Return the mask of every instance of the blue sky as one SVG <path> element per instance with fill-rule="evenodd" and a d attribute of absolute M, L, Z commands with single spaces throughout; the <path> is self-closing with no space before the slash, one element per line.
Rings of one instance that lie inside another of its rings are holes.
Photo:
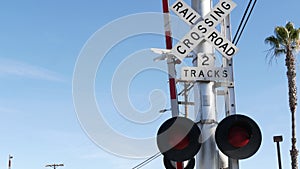
<path fill-rule="evenodd" d="M 113 21 L 128 15 L 147 12 L 161 12 L 161 1 L 132 1 L 124 0 L 120 2 L 112 1 L 69 1 L 47 0 L 43 1 L 30 0 L 17 2 L 11 1 L 0 1 L 0 20 L 1 24 L 0 33 L 0 114 L 0 167 L 7 167 L 9 153 L 14 156 L 12 168 L 17 169 L 42 168 L 47 164 L 58 163 L 64 163 L 66 169 L 122 168 L 131 168 L 143 161 L 120 157 L 105 151 L 92 141 L 81 126 L 74 107 L 72 92 L 72 80 L 76 62 L 85 44 L 94 33 Z M 273 135 L 281 134 L 284 138 L 282 149 L 283 168 L 290 168 L 290 116 L 287 99 L 287 83 L 283 57 L 269 66 L 265 57 L 266 51 L 269 47 L 264 44 L 264 38 L 272 34 L 275 26 L 284 25 L 288 21 L 294 22 L 296 27 L 300 27 L 300 21 L 298 17 L 299 0 L 290 0 L 289 3 L 266 0 L 258 1 L 253 13 L 238 45 L 239 51 L 234 57 L 235 83 L 237 112 L 245 114 L 256 120 L 263 132 L 263 141 L 260 149 L 254 156 L 246 160 L 241 161 L 241 168 L 245 169 L 256 168 L 277 168 L 275 145 L 272 139 Z M 114 130 L 129 136 L 138 138 L 153 137 L 160 125 L 170 114 L 159 116 L 150 123 L 144 124 L 135 123 L 121 117 L 116 110 L 110 91 L 113 73 L 123 62 L 124 58 L 137 56 L 144 57 L 147 62 L 157 56 L 148 50 L 153 47 L 164 48 L 164 36 L 152 34 L 142 34 L 125 39 L 112 48 L 107 54 L 98 69 L 95 81 L 95 95 L 105 117 Z M 149 93 L 155 89 L 161 90 L 164 95 L 168 105 L 168 96 L 167 75 L 159 70 L 141 72 L 132 80 L 129 97 L 132 105 L 141 111 L 147 111 L 150 105 L 148 99 Z M 246 5 L 246 1 L 235 1 L 238 5 L 232 13 L 232 30 L 234 34 Z M 142 26 L 140 22 L 118 27 L 107 36 L 112 36 L 127 29 Z M 162 168 L 162 159 L 158 158 L 143 168 Z M 174 24 L 174 31 L 183 36 L 187 27 Z M 163 22 L 160 26 L 156 21 L 149 20 L 157 30 L 163 30 Z M 162 67 L 167 66 L 161 61 L 158 65 Z M 113 140 L 112 144 L 117 144 L 118 140 Z M 296 68 L 299 72 L 299 63 Z"/>

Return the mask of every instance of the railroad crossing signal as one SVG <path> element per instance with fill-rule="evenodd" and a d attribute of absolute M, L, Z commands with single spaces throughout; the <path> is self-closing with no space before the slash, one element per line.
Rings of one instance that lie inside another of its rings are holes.
<path fill-rule="evenodd" d="M 164 164 L 167 169 L 175 169 L 176 165 L 184 165 L 179 168 L 188 169 L 193 169 L 195 164 L 194 156 L 197 154 L 201 147 L 201 143 L 199 142 L 201 133 L 199 128 L 196 123 L 189 119 L 184 117 L 173 117 L 164 122 L 160 127 L 157 134 L 157 144 L 160 151 L 164 156 Z M 244 115 L 237 114 L 228 116 L 221 121 L 218 125 L 215 134 L 215 138 L 218 148 L 227 156 L 233 159 L 245 159 L 250 157 L 255 154 L 258 150 L 261 144 L 262 138 L 261 132 L 258 125 L 250 118 Z"/>
<path fill-rule="evenodd" d="M 173 117 L 164 122 L 160 127 L 157 134 L 157 144 L 160 151 L 164 156 L 164 164 L 167 169 L 171 169 L 176 167 L 173 165 L 183 165 L 184 169 L 189 169 L 194 167 L 195 161 L 194 157 L 198 152 L 201 146 L 199 139 L 201 133 L 199 127 L 191 120 L 187 118 L 183 117 Z"/>
<path fill-rule="evenodd" d="M 170 7 L 174 13 L 187 23 L 192 28 L 172 49 L 169 54 L 173 55 L 182 61 L 188 54 L 204 40 L 209 43 L 223 55 L 229 61 L 238 50 L 238 49 L 232 42 L 219 33 L 215 27 L 225 19 L 236 6 L 234 2 L 230 0 L 220 0 L 218 4 L 207 14 L 203 18 L 194 10 L 181 0 L 178 0 Z M 158 130 L 157 139 L 157 144 L 160 151 L 164 156 L 164 164 L 166 169 L 193 169 L 195 165 L 195 160 L 194 156 L 198 153 L 201 147 L 200 138 L 201 133 L 197 124 L 187 118 L 181 117 L 173 117 L 162 124 Z M 257 124 L 249 117 L 242 115 L 236 115 L 235 110 L 229 112 L 235 115 L 228 116 L 221 121 L 212 136 L 215 136 L 215 141 L 220 151 L 224 153 L 230 160 L 230 169 L 238 168 L 238 159 L 244 159 L 250 157 L 257 152 L 261 144 L 262 137 L 261 132 Z M 228 67 L 213 67 L 214 63 L 209 60 L 209 56 L 214 54 L 198 53 L 198 67 L 183 67 L 181 73 L 181 79 L 189 81 L 225 81 L 232 80 L 232 70 Z M 203 161 L 197 161 L 201 163 Z"/>
<path fill-rule="evenodd" d="M 181 0 L 177 0 L 171 7 L 172 11 L 188 24 L 189 26 L 193 26 L 190 32 L 186 34 L 180 42 L 172 49 L 171 53 L 175 56 L 181 60 L 189 53 L 200 43 L 204 40 L 208 42 L 215 48 L 225 57 L 229 59 L 239 50 L 233 44 L 219 33 L 215 28 L 235 7 L 237 5 L 232 1 L 224 0 L 220 1 L 199 23 L 201 16 L 194 10 L 184 2 Z M 220 68 L 210 65 L 210 61 L 211 59 L 207 56 L 203 56 L 205 60 L 201 60 L 202 56 L 198 56 L 198 67 L 183 67 L 181 71 L 181 79 L 189 81 L 228 81 L 228 79 L 232 79 L 231 74 L 228 68 L 220 67 Z"/>
<path fill-rule="evenodd" d="M 200 43 L 204 40 L 208 42 L 224 56 L 228 59 L 231 59 L 232 57 L 238 50 L 236 46 L 218 32 L 215 28 L 237 5 L 232 1 L 225 0 L 221 0 L 201 21 L 197 23 L 197 20 L 202 17 L 190 7 L 181 0 L 177 0 L 171 7 L 175 14 L 176 14 L 181 18 L 188 24 L 193 27 L 177 44 L 174 48 L 173 46 L 171 53 L 176 57 L 181 60 L 182 60 Z"/>
<path fill-rule="evenodd" d="M 252 119 L 248 117 L 243 115 L 236 114 L 234 115 L 228 116 L 221 121 L 218 125 L 216 130 L 215 137 L 217 145 L 222 152 L 229 157 L 235 159 L 245 159 L 250 157 L 257 152 L 261 144 L 262 139 L 261 132 L 258 125 Z"/>

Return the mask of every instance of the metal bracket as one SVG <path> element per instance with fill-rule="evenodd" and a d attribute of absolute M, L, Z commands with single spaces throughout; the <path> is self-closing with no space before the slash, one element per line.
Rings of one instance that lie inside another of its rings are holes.
<path fill-rule="evenodd" d="M 205 120 L 201 120 L 195 124 L 218 124 L 218 122 L 216 120 L 212 119 L 203 119 Z"/>
<path fill-rule="evenodd" d="M 226 82 L 216 82 L 215 85 L 216 88 L 221 87 L 234 87 L 234 82 L 228 82 L 230 81 Z"/>
<path fill-rule="evenodd" d="M 160 113 L 164 113 L 168 111 L 171 111 L 171 108 L 167 109 L 163 109 L 158 112 Z"/>
<path fill-rule="evenodd" d="M 193 102 L 188 102 L 182 101 L 178 101 L 178 104 L 189 105 L 195 105 L 195 103 Z"/>
<path fill-rule="evenodd" d="M 155 61 L 153 62 L 158 62 L 163 60 L 167 60 L 168 58 L 172 58 L 175 60 L 171 62 L 174 62 L 175 64 L 179 64 L 182 62 L 178 59 L 176 59 L 176 58 L 172 53 L 171 55 L 171 50 L 167 49 L 162 49 L 154 48 L 149 49 L 154 53 L 161 55 L 153 59 Z"/>

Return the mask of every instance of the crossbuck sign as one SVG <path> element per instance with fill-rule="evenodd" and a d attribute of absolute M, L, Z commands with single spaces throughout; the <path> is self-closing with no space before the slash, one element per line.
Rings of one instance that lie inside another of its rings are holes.
<path fill-rule="evenodd" d="M 218 32 L 215 28 L 237 5 L 232 1 L 226 0 L 221 0 L 200 22 L 196 22 L 202 17 L 189 6 L 181 0 L 177 0 L 171 7 L 172 11 L 176 14 L 188 24 L 193 27 L 177 44 L 174 48 L 173 46 L 171 53 L 175 56 L 182 61 L 196 46 L 204 40 L 208 42 L 224 56 L 228 59 L 231 59 L 232 57 L 238 50 L 236 46 Z"/>

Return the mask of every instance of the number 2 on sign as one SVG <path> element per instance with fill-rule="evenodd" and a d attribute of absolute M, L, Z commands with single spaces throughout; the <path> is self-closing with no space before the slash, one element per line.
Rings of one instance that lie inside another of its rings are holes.
<path fill-rule="evenodd" d="M 201 57 L 203 58 L 201 59 L 202 61 L 202 66 L 209 66 L 209 57 L 205 55 Z"/>
<path fill-rule="evenodd" d="M 205 55 L 201 54 L 203 55 L 198 55 L 198 62 L 199 64 L 197 65 L 202 66 L 212 66 L 212 58 L 211 60 L 210 56 L 208 56 L 204 54 Z"/>

